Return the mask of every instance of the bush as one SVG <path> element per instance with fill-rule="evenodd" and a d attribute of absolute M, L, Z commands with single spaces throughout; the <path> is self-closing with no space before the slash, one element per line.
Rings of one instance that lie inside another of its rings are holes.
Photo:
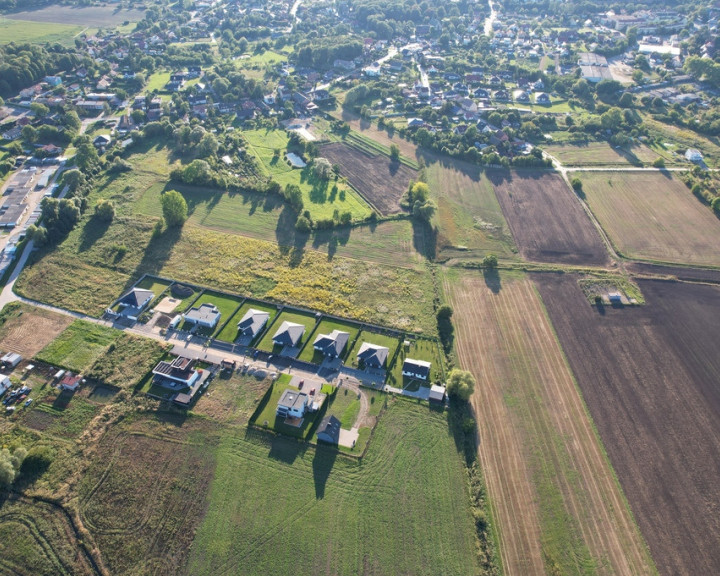
<path fill-rule="evenodd" d="M 20 474 L 30 478 L 36 478 L 46 471 L 52 463 L 54 459 L 54 451 L 48 446 L 35 446 L 29 450 L 20 468 Z"/>
<path fill-rule="evenodd" d="M 475 379 L 471 373 L 469 372 L 457 369 L 453 369 L 450 373 L 447 385 L 447 391 L 448 395 L 456 397 L 464 401 L 468 401 L 473 394 L 475 383 Z"/>
<path fill-rule="evenodd" d="M 300 216 L 295 223 L 295 227 L 297 231 L 306 233 L 311 231 L 312 225 L 309 219 L 304 216 Z"/>
<path fill-rule="evenodd" d="M 100 199 L 97 203 L 95 207 L 95 217 L 104 222 L 110 222 L 113 220 L 115 213 L 114 205 L 111 201 L 104 199 Z"/>
<path fill-rule="evenodd" d="M 454 337 L 454 327 L 451 320 L 453 313 L 453 309 L 448 305 L 442 305 L 437 311 L 436 316 L 438 331 L 444 350 L 446 354 L 451 351 Z"/>
<path fill-rule="evenodd" d="M 487 254 L 483 259 L 482 264 L 484 268 L 491 270 L 496 269 L 498 264 L 498 260 L 496 255 L 492 254 Z"/>
<path fill-rule="evenodd" d="M 120 173 L 125 172 L 132 171 L 133 168 L 131 164 L 123 159 L 118 157 L 116 157 L 113 161 L 108 168 L 108 173 Z"/>

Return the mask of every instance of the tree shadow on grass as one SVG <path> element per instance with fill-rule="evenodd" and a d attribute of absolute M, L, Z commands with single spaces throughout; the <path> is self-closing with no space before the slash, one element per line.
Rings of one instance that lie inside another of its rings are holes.
<path fill-rule="evenodd" d="M 413 232 L 413 246 L 417 252 L 432 262 L 436 258 L 438 237 L 437 229 L 427 222 L 416 217 L 411 220 Z"/>
<path fill-rule="evenodd" d="M 104 235 L 110 226 L 111 221 L 103 220 L 93 215 L 85 224 L 80 236 L 80 244 L 77 252 L 84 252 L 92 248 L 97 241 Z"/>
<path fill-rule="evenodd" d="M 270 442 L 270 452 L 268 453 L 268 457 L 279 461 L 289 465 L 293 464 L 297 457 L 305 452 L 305 445 L 301 442 L 280 436 L 274 436 Z"/>
<path fill-rule="evenodd" d="M 323 499 L 325 495 L 325 488 L 338 454 L 337 449 L 319 444 L 318 443 L 312 463 L 313 471 L 313 475 L 315 486 L 316 499 Z"/>
<path fill-rule="evenodd" d="M 496 269 L 492 269 L 485 268 L 483 271 L 483 277 L 485 282 L 487 286 L 494 294 L 498 294 L 502 288 L 501 283 L 501 279 L 499 273 Z"/>
<path fill-rule="evenodd" d="M 348 226 L 343 226 L 328 230 L 322 230 L 314 232 L 312 247 L 319 250 L 322 245 L 327 245 L 328 260 L 332 261 L 336 253 L 339 246 L 345 246 L 349 240 L 352 232 L 352 227 Z"/>
<path fill-rule="evenodd" d="M 135 282 L 144 274 L 160 275 L 165 265 L 171 256 L 173 248 L 180 238 L 182 234 L 182 227 L 172 227 L 165 230 L 159 233 L 154 233 L 143 254 L 143 258 L 130 276 L 123 290 L 123 293 L 130 289 Z"/>

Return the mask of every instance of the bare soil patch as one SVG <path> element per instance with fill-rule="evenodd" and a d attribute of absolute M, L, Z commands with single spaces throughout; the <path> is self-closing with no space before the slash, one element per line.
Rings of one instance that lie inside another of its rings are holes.
<path fill-rule="evenodd" d="M 714 286 L 643 280 L 638 283 L 647 301 L 643 307 L 597 309 L 588 305 L 572 276 L 539 276 L 535 279 L 563 347 L 623 488 L 661 574 L 720 574 L 720 547 L 716 544 L 720 526 L 717 505 L 720 499 L 720 357 L 717 353 L 717 343 L 720 338 L 720 288 Z"/>
<path fill-rule="evenodd" d="M 479 455 L 492 503 L 504 570 L 508 574 L 653 574 L 652 564 L 602 447 L 534 286 L 530 280 L 505 275 L 485 278 L 478 274 L 465 274 L 445 282 L 445 288 L 455 312 L 457 352 L 461 365 L 476 375 L 477 383 L 472 401 L 479 429 Z"/>
<path fill-rule="evenodd" d="M 26 358 L 31 358 L 57 337 L 72 321 L 72 318 L 43 309 L 30 306 L 22 305 L 17 312 L 12 314 L 0 331 L 0 350 L 18 353 Z"/>
<path fill-rule="evenodd" d="M 388 158 L 382 155 L 372 156 L 342 143 L 332 143 L 321 147 L 321 155 L 341 167 L 340 174 L 346 177 L 351 185 L 362 195 L 364 199 L 384 215 L 401 212 L 399 203 L 403 193 L 407 190 L 409 182 L 417 177 L 417 172 L 405 165 L 391 162 Z"/>
<path fill-rule="evenodd" d="M 510 171 L 490 170 L 487 174 L 494 186 L 496 194 L 521 254 L 527 259 L 542 262 L 584 265 L 604 265 L 608 260 L 607 252 L 595 227 L 577 199 L 559 174 L 540 171 Z"/>

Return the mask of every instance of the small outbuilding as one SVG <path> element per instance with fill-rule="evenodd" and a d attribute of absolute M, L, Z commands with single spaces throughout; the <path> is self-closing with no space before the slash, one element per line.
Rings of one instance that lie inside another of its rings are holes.
<path fill-rule="evenodd" d="M 446 395 L 446 389 L 444 386 L 436 385 L 432 385 L 430 390 L 429 397 L 429 401 L 436 403 L 444 403 Z"/>
<path fill-rule="evenodd" d="M 60 388 L 63 390 L 73 392 L 78 388 L 82 380 L 82 377 L 71 372 L 66 372 L 60 382 Z"/>
<path fill-rule="evenodd" d="M 9 368 L 15 368 L 22 360 L 22 356 L 19 354 L 10 352 L 1 357 L 0 361 L 3 365 Z"/>

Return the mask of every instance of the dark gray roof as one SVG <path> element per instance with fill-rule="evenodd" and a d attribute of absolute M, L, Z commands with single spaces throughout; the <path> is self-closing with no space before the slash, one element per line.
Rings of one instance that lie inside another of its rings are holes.
<path fill-rule="evenodd" d="M 238 329 L 244 334 L 248 334 L 254 336 L 256 336 L 269 319 L 269 314 L 270 313 L 250 308 L 245 314 L 238 324 Z"/>
<path fill-rule="evenodd" d="M 346 345 L 349 339 L 349 333 L 337 330 L 333 330 L 329 335 L 321 334 L 315 339 L 314 348 L 320 351 L 326 355 L 340 356 Z"/>
<path fill-rule="evenodd" d="M 357 355 L 358 360 L 363 360 L 367 366 L 382 367 L 385 365 L 389 352 L 389 348 L 366 342 L 363 343 Z"/>
<path fill-rule="evenodd" d="M 278 403 L 278 408 L 285 408 L 289 410 L 295 408 L 299 408 L 306 404 L 308 396 L 305 394 L 295 390 L 290 389 L 286 389 L 283 393 Z"/>
<path fill-rule="evenodd" d="M 205 324 L 215 325 L 218 321 L 221 315 L 217 307 L 210 303 L 204 303 L 198 307 L 191 308 L 185 315 L 186 320 L 190 320 L 192 322 L 201 322 Z"/>
<path fill-rule="evenodd" d="M 427 378 L 430 372 L 431 364 L 430 362 L 406 358 L 403 365 L 402 371 L 412 373 L 424 378 Z"/>
<path fill-rule="evenodd" d="M 149 290 L 137 288 L 134 288 L 121 297 L 120 303 L 137 308 L 141 307 L 148 303 L 154 296 L 153 292 Z"/>
<path fill-rule="evenodd" d="M 329 415 L 322 420 L 319 426 L 317 434 L 318 436 L 318 440 L 332 444 L 338 444 L 340 435 L 341 423 L 334 415 Z"/>
<path fill-rule="evenodd" d="M 276 344 L 286 346 L 296 346 L 304 333 L 305 329 L 303 325 L 287 321 L 284 321 L 273 337 L 273 340 Z"/>

